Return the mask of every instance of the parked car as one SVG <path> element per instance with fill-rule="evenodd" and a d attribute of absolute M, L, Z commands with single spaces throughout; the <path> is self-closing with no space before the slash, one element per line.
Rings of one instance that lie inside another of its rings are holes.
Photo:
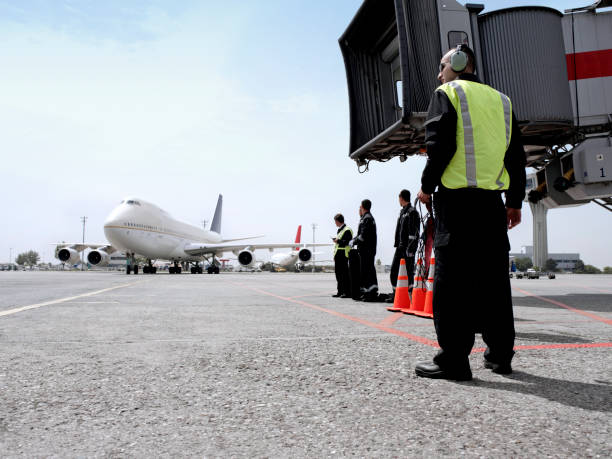
<path fill-rule="evenodd" d="M 539 279 L 539 277 L 540 273 L 534 269 L 531 269 L 531 268 L 526 271 L 526 275 L 527 279 Z"/>

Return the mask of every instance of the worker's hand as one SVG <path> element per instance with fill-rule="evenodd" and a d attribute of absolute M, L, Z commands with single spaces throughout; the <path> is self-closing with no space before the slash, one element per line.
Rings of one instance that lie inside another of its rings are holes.
<path fill-rule="evenodd" d="M 332 238 L 332 241 L 335 243 L 337 243 L 337 238 Z"/>
<path fill-rule="evenodd" d="M 420 191 L 417 194 L 417 198 L 424 204 L 425 204 L 429 203 L 431 199 L 431 195 L 429 194 L 424 193 L 422 190 L 418 190 Z"/>
<path fill-rule="evenodd" d="M 349 247 L 353 248 L 355 244 L 355 240 L 354 239 L 352 240 L 348 243 Z"/>
<path fill-rule="evenodd" d="M 507 214 L 507 221 L 508 229 L 511 229 L 521 223 L 521 209 L 506 208 Z"/>

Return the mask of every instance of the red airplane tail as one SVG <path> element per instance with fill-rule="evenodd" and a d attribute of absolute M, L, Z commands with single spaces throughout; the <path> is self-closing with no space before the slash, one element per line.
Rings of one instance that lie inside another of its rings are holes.
<path fill-rule="evenodd" d="M 301 241 L 301 231 L 302 227 L 303 226 L 299 225 L 297 231 L 295 242 L 297 244 L 299 244 Z M 299 250 L 299 247 L 296 247 L 296 250 Z"/>

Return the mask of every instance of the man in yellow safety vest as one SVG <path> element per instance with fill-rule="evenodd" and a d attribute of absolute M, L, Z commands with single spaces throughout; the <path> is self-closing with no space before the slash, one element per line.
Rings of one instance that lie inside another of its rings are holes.
<path fill-rule="evenodd" d="M 509 242 L 507 231 L 520 223 L 522 202 L 525 195 L 525 154 L 509 97 L 482 83 L 474 74 L 476 64 L 473 51 L 465 45 L 461 45 L 442 56 L 438 78 L 441 83 L 432 96 L 425 125 L 428 160 L 423 172 L 418 197 L 425 204 L 433 200 L 435 223 L 434 245 L 436 266 L 433 291 L 433 315 L 440 351 L 431 362 L 419 362 L 415 368 L 417 376 L 458 380 L 470 380 L 472 375 L 468 359 L 477 332 L 481 334 L 487 346 L 484 365 L 498 374 L 512 373 L 511 363 L 515 336 L 508 265 Z M 477 278 L 466 276 L 466 267 L 475 264 L 482 266 Z"/>
<path fill-rule="evenodd" d="M 335 273 L 337 281 L 337 293 L 332 297 L 351 298 L 351 287 L 348 262 L 350 248 L 349 243 L 353 238 L 352 230 L 345 224 L 343 215 L 339 213 L 334 216 L 334 221 L 338 229 L 337 234 L 333 241 L 335 243 L 334 250 Z"/>

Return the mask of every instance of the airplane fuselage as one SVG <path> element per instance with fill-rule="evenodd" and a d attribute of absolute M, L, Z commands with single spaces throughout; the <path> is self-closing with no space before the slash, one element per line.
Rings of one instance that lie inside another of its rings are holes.
<path fill-rule="evenodd" d="M 159 259 L 193 261 L 201 260 L 203 257 L 194 257 L 185 253 L 184 248 L 188 243 L 219 243 L 223 241 L 221 235 L 215 232 L 202 229 L 177 220 L 160 208 L 139 198 L 129 198 L 124 200 L 113 210 L 104 223 L 104 232 L 107 239 L 114 247 L 127 253 L 139 254 L 151 259 Z"/>

